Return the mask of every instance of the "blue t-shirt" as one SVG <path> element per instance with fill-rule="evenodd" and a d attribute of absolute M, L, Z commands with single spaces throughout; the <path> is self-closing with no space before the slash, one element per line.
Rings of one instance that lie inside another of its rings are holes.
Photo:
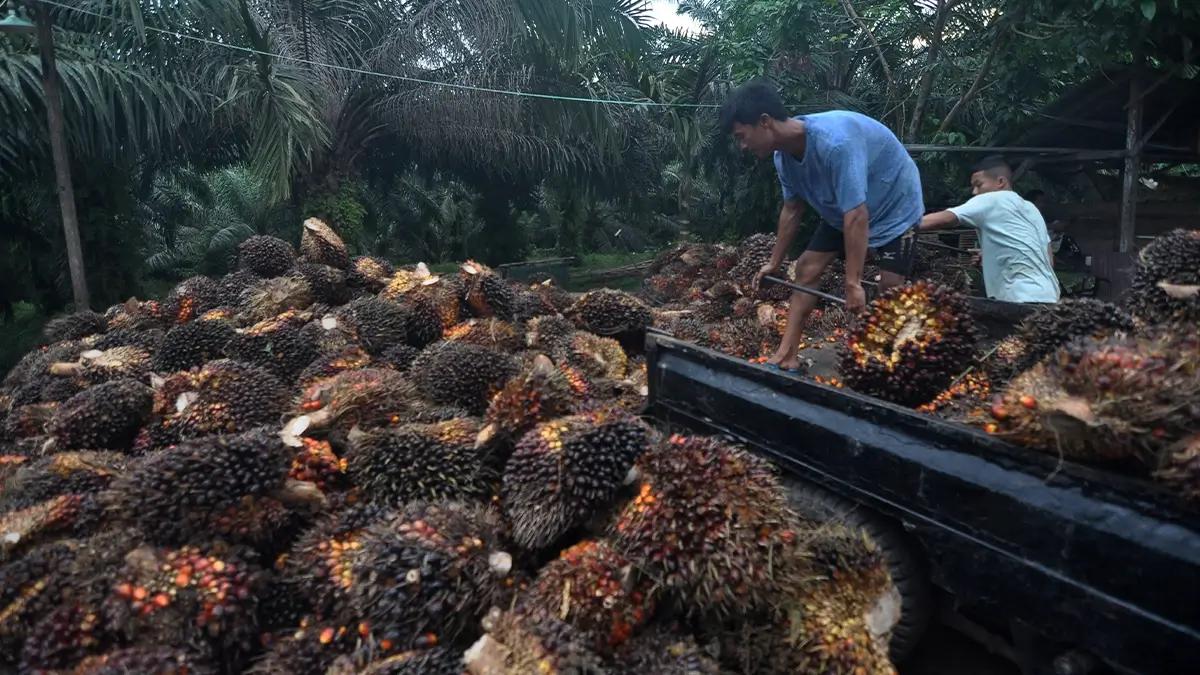
<path fill-rule="evenodd" d="M 787 153 L 775 152 L 774 159 L 785 201 L 804 200 L 831 226 L 842 231 L 844 214 L 865 203 L 869 213 L 869 246 L 875 248 L 886 245 L 919 223 L 924 211 L 919 172 L 915 163 L 895 135 L 883 124 L 862 114 L 846 111 L 831 111 L 795 117 L 806 124 L 807 143 L 804 157 L 799 159 Z"/>

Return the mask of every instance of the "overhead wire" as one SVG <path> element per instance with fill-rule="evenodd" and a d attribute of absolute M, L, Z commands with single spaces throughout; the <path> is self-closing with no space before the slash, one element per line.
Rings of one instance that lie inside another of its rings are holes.
<path fill-rule="evenodd" d="M 596 104 L 668 108 L 712 109 L 721 107 L 715 104 L 658 102 L 645 100 L 601 99 L 587 97 L 569 96 L 485 87 L 406 76 L 335 64 L 326 63 L 309 59 L 270 52 L 162 28 L 147 25 L 143 28 L 149 32 L 164 34 L 180 39 L 193 41 L 216 47 L 313 66 L 357 74 L 432 86 L 527 98 Z M 43 4 L 111 21 L 125 25 L 129 24 L 114 17 L 51 0 L 33 0 Z"/>

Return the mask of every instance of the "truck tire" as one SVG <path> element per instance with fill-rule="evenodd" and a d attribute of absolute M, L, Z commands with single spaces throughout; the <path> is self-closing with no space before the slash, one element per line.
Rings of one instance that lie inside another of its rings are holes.
<path fill-rule="evenodd" d="M 889 643 L 890 656 L 895 663 L 901 663 L 909 656 L 924 634 L 933 613 L 933 599 L 923 557 L 914 543 L 897 523 L 866 508 L 807 481 L 786 476 L 781 479 L 787 488 L 791 505 L 802 516 L 820 522 L 834 520 L 862 530 L 879 548 L 885 559 L 893 583 L 900 596 L 900 616 L 893 628 Z"/>

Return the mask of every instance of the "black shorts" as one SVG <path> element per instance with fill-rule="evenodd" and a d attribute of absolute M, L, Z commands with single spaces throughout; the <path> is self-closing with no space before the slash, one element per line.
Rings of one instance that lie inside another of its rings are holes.
<path fill-rule="evenodd" d="M 915 225 L 904 233 L 882 246 L 870 249 L 874 256 L 874 260 L 880 269 L 905 277 L 910 276 L 912 270 L 916 245 L 916 233 L 918 229 Z M 843 258 L 845 246 L 843 232 L 825 223 L 821 223 L 811 237 L 806 249 L 816 252 L 837 252 Z"/>

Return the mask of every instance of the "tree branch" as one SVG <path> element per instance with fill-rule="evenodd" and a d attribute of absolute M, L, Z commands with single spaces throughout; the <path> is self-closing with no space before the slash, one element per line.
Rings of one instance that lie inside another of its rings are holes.
<path fill-rule="evenodd" d="M 907 135 L 910 142 L 915 140 L 922 124 L 935 78 L 936 68 L 940 55 L 943 32 L 951 10 L 960 2 L 952 2 L 948 4 L 945 0 L 937 0 L 937 11 L 929 48 L 926 65 L 919 86 L 917 99 Z"/>
<path fill-rule="evenodd" d="M 894 84 L 891 68 L 886 58 L 878 41 L 865 22 L 857 12 L 852 4 L 851 0 L 840 0 L 849 18 L 856 23 L 862 32 L 868 39 L 872 45 L 877 55 L 886 79 L 887 100 L 891 101 Z"/>
<path fill-rule="evenodd" d="M 975 97 L 979 93 L 982 83 L 990 73 L 996 56 L 1002 46 L 1006 41 L 1005 35 L 1001 35 L 994 38 L 990 48 L 970 87 L 956 102 L 942 121 L 937 131 L 939 134 L 945 132 L 959 114 Z"/>

